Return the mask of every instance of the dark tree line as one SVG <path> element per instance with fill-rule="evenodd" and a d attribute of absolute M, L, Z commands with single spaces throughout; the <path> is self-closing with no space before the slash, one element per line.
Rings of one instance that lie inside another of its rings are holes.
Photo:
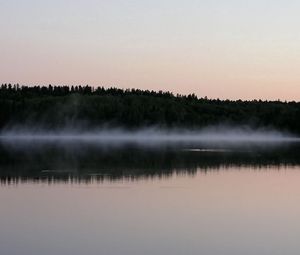
<path fill-rule="evenodd" d="M 43 128 L 54 129 L 83 126 L 92 128 L 105 125 L 132 128 L 145 127 L 149 126 L 198 128 L 216 124 L 239 125 L 249 125 L 253 127 L 270 127 L 295 133 L 300 134 L 300 102 L 264 101 L 259 100 L 247 101 L 238 100 L 236 101 L 200 98 L 195 95 L 174 95 L 169 92 L 158 92 L 146 90 L 109 88 L 84 86 L 23 86 L 7 84 L 3 84 L 0 89 L 0 129 L 7 128 L 15 125 L 36 126 Z"/>

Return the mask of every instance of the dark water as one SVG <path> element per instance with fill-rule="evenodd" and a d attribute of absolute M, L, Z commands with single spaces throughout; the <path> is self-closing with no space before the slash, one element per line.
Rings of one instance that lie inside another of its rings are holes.
<path fill-rule="evenodd" d="M 101 254 L 105 255 L 162 254 L 299 254 L 300 214 L 300 148 L 297 143 L 276 143 L 256 144 L 246 143 L 238 145 L 164 144 L 153 146 L 139 146 L 132 144 L 114 145 L 100 145 L 88 143 L 31 142 L 11 143 L 6 141 L 0 144 L 0 199 L 1 203 L 0 218 L 0 255 Z"/>

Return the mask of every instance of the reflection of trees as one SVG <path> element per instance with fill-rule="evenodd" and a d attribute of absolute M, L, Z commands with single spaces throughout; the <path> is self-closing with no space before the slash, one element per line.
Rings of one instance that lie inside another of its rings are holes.
<path fill-rule="evenodd" d="M 90 146 L 77 144 L 65 147 L 52 145 L 34 146 L 28 150 L 28 146 L 20 147 L 11 147 L 3 145 L 0 148 L 0 179 L 2 183 L 14 183 L 30 181 L 33 182 L 47 182 L 51 183 L 56 182 L 93 182 L 125 180 L 134 180 L 148 178 L 167 178 L 173 174 L 186 175 L 193 175 L 198 171 L 204 172 L 233 167 L 250 167 L 254 169 L 264 169 L 269 167 L 292 166 L 300 165 L 299 150 L 297 147 L 276 148 L 271 150 L 265 150 L 261 148 L 256 148 L 246 152 L 213 152 L 185 151 L 178 147 L 148 148 L 138 148 L 133 146 L 114 148 L 111 149 L 94 146 Z"/>

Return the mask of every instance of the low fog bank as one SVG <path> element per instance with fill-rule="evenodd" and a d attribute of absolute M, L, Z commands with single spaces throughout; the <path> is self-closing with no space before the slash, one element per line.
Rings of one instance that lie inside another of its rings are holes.
<path fill-rule="evenodd" d="M 26 141 L 73 142 L 104 143 L 124 143 L 129 142 L 148 145 L 149 144 L 182 142 L 193 143 L 245 143 L 249 142 L 256 143 L 268 143 L 291 142 L 300 142 L 300 138 L 288 133 L 287 133 L 265 128 L 255 129 L 248 127 L 215 126 L 197 130 L 177 129 L 171 129 L 147 128 L 131 131 L 119 128 L 110 129 L 106 128 L 90 130 L 78 130 L 70 128 L 63 129 L 59 131 L 53 131 L 37 129 L 23 128 L 13 128 L 1 132 L 0 137 L 1 141 Z"/>

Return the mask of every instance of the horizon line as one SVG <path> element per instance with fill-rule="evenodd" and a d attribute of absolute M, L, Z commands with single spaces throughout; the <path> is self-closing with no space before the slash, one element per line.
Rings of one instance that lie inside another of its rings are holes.
<path fill-rule="evenodd" d="M 33 88 L 36 87 L 43 88 L 48 88 L 49 86 L 58 87 L 66 87 L 70 88 L 75 87 L 89 87 L 93 89 L 102 88 L 106 90 L 112 89 L 116 89 L 121 90 L 125 92 L 127 91 L 130 92 L 134 92 L 134 90 L 138 90 L 144 92 L 153 92 L 159 94 L 159 93 L 166 94 L 170 94 L 175 97 L 185 97 L 192 96 L 197 98 L 198 99 L 202 99 L 212 101 L 216 101 L 218 100 L 223 101 L 238 102 L 236 101 L 249 102 L 257 101 L 260 102 L 269 102 L 292 103 L 300 103 L 300 100 L 295 100 L 279 99 L 281 98 L 275 99 L 256 98 L 248 99 L 243 99 L 239 98 L 234 99 L 224 98 L 215 97 L 201 96 L 195 93 L 183 94 L 172 91 L 160 89 L 160 90 L 149 89 L 129 87 L 125 88 L 119 87 L 116 85 L 110 86 L 112 85 L 105 85 L 75 84 L 69 85 L 71 84 L 54 84 L 48 83 L 48 85 L 42 84 L 32 84 L 32 85 L 17 83 L 6 82 L 2 82 L 1 87 L 6 85 L 7 86 L 11 85 L 12 86 L 19 86 L 20 88 L 25 87 Z"/>

